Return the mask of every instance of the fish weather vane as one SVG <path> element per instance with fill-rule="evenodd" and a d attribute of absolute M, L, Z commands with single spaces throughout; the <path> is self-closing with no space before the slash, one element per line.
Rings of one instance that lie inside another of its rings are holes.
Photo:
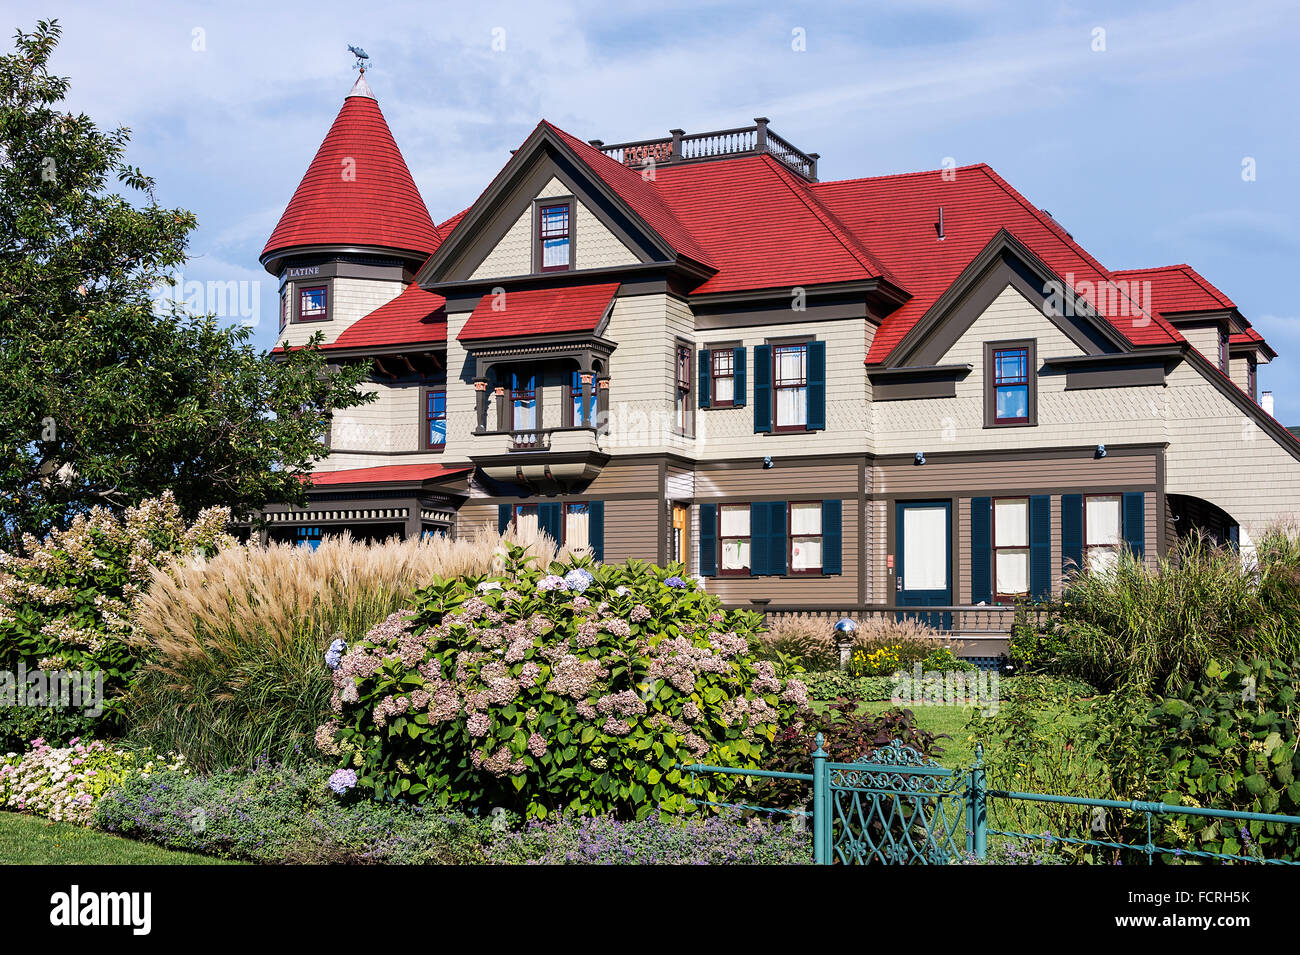
<path fill-rule="evenodd" d="M 349 44 L 347 48 L 357 58 L 354 67 L 364 74 L 369 65 L 370 57 L 362 48 Z"/>

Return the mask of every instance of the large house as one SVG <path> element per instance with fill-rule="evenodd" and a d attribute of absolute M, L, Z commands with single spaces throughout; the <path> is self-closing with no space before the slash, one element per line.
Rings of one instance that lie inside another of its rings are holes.
<path fill-rule="evenodd" d="M 362 537 L 534 527 L 604 560 L 682 561 L 729 605 L 832 615 L 886 613 L 913 607 L 968 639 L 971 656 L 998 652 L 1016 600 L 1057 592 L 1069 567 L 1110 560 L 1124 546 L 1151 560 L 1195 527 L 1245 548 L 1269 523 L 1300 512 L 1300 443 L 1259 404 L 1255 368 L 1276 355 L 1227 296 L 1188 265 L 1111 272 L 986 165 L 840 181 L 818 181 L 817 161 L 757 119 L 748 127 L 610 145 L 540 123 L 467 209 L 438 224 L 430 216 L 363 74 L 351 91 L 261 255 L 281 289 L 279 348 L 294 348 L 321 331 L 331 361 L 369 363 L 376 401 L 333 417 L 330 454 L 315 471 L 308 509 L 268 508 L 272 538 L 309 542 L 342 529 Z"/>

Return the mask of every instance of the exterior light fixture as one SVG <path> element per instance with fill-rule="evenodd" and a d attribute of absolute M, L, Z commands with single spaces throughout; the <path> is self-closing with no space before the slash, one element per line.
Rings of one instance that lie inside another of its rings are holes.
<path fill-rule="evenodd" d="M 763 469 L 771 469 L 775 466 L 773 460 L 770 456 L 765 456 L 763 460 Z"/>
<path fill-rule="evenodd" d="M 917 451 L 914 456 L 914 465 L 919 466 L 923 465 L 927 462 L 923 452 Z"/>
<path fill-rule="evenodd" d="M 1104 444 L 1098 444 L 1095 451 L 1095 457 L 1099 459 L 1107 457 L 1107 451 Z"/>

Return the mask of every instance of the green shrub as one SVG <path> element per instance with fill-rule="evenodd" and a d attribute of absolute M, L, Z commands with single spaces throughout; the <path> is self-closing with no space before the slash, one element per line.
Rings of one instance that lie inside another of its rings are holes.
<path fill-rule="evenodd" d="M 149 662 L 142 667 L 130 698 L 134 740 L 159 750 L 185 752 L 197 771 L 249 766 L 263 754 L 277 761 L 293 760 L 312 750 L 312 733 L 328 717 L 331 683 L 323 662 L 327 647 L 337 638 L 353 644 L 393 612 L 411 607 L 415 590 L 440 576 L 487 573 L 501 560 L 502 538 L 484 532 L 474 538 L 453 540 L 443 537 L 369 544 L 344 537 L 326 538 L 315 550 L 287 545 L 230 547 L 208 560 L 192 561 L 159 575 L 131 608 L 136 643 Z M 534 541 L 528 546 L 547 557 L 556 553 L 550 541 Z"/>
<path fill-rule="evenodd" d="M 897 683 L 892 676 L 868 677 L 852 677 L 847 672 L 838 669 L 826 671 L 799 674 L 799 679 L 805 684 L 810 699 L 819 702 L 827 702 L 846 697 L 862 701 L 884 701 L 892 699 Z"/>
<path fill-rule="evenodd" d="M 1146 708 L 1140 719 L 1112 720 L 1101 726 L 1099 753 L 1111 766 L 1119 789 L 1133 798 L 1230 811 L 1300 815 L 1300 700 L 1300 671 L 1293 662 L 1259 658 L 1224 667 L 1212 662 L 1198 682 Z M 1158 818 L 1162 846 L 1293 860 L 1300 859 L 1300 826 L 1172 816 Z M 1146 732 L 1122 734 L 1140 723 Z"/>
<path fill-rule="evenodd" d="M 356 768 L 360 787 L 377 797 L 396 796 L 444 805 L 511 808 L 536 818 L 560 812 L 644 817 L 659 808 L 671 813 L 692 809 L 688 796 L 718 800 L 734 783 L 729 776 L 699 782 L 681 773 L 678 764 L 700 762 L 757 768 L 779 725 L 789 723 L 806 698 L 802 683 L 778 680 L 773 663 L 753 659 L 749 642 L 762 618 L 750 612 L 724 612 L 719 601 L 680 576 L 681 567 L 658 569 L 639 562 L 589 569 L 576 563 L 552 564 L 545 573 L 520 549 L 512 547 L 504 576 L 439 581 L 421 592 L 413 626 L 392 617 L 344 655 L 335 673 L 337 721 L 322 728 L 318 738 L 325 750 L 340 753 L 340 766 Z"/>
<path fill-rule="evenodd" d="M 121 517 L 102 507 L 76 517 L 68 529 L 51 532 L 42 542 L 25 536 L 23 555 L 0 554 L 0 669 L 15 671 L 21 662 L 30 669 L 102 671 L 106 706 L 96 724 L 102 733 L 122 730 L 125 705 L 121 694 L 133 681 L 141 658 L 129 646 L 128 604 L 149 584 L 157 566 L 169 564 L 174 556 L 209 555 L 232 540 L 224 533 L 230 515 L 223 507 L 204 510 L 193 525 L 187 524 L 170 493 L 126 510 Z"/>
<path fill-rule="evenodd" d="M 1051 604 L 1047 605 L 1048 617 L 1041 628 L 1037 623 L 1037 613 L 1031 613 L 1031 606 L 1022 602 L 1017 604 L 1006 656 L 1014 674 L 1033 674 L 1059 672 L 1065 648 L 1065 641 L 1059 625 L 1059 616 L 1051 611 Z"/>
<path fill-rule="evenodd" d="M 0 705 L 0 754 L 21 751 L 29 747 L 33 740 L 40 738 L 53 745 L 61 745 L 74 738 L 91 738 L 96 730 L 103 728 L 101 718 L 87 713 L 83 709 L 74 707 L 20 706 Z"/>

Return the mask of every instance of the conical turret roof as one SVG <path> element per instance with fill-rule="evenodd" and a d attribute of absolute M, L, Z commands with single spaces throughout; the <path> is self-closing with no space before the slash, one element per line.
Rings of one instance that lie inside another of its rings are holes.
<path fill-rule="evenodd" d="M 357 80 L 263 250 L 261 260 L 270 267 L 277 253 L 304 247 L 372 247 L 378 250 L 396 250 L 423 259 L 437 247 L 441 239 L 363 73 Z"/>

